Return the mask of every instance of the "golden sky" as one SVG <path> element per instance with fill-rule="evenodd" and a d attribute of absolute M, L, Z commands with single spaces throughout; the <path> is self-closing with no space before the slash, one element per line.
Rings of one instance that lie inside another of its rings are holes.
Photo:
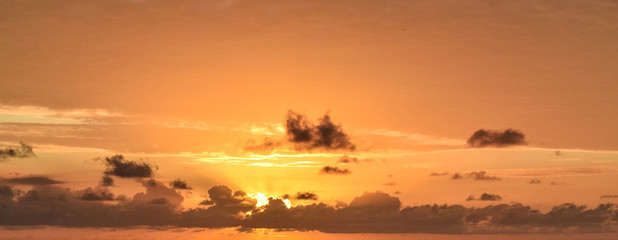
<path fill-rule="evenodd" d="M 59 223 L 54 218 L 34 220 L 23 205 L 63 195 L 78 208 L 94 212 L 101 208 L 138 209 L 157 204 L 181 219 L 176 222 L 140 222 L 143 216 L 127 216 L 139 225 L 230 226 L 307 229 L 329 232 L 419 232 L 397 221 L 386 227 L 370 222 L 364 230 L 346 225 L 350 214 L 381 218 L 394 199 L 401 202 L 392 213 L 415 219 L 405 208 L 430 204 L 460 205 L 469 213 L 492 205 L 529 206 L 549 215 L 525 224 L 548 230 L 601 224 L 562 222 L 569 217 L 547 220 L 553 211 L 568 209 L 563 203 L 586 205 L 588 209 L 618 201 L 618 61 L 618 1 L 488 1 L 282 1 L 212 0 L 0 1 L 0 203 L 9 207 L 4 216 L 0 208 L 0 225 L 48 225 L 74 226 L 78 220 L 57 216 L 67 221 Z M 342 215 L 342 226 L 318 226 L 304 218 L 306 225 L 281 225 L 270 213 L 281 198 L 290 212 L 313 218 L 310 206 Z M 465 224 L 445 227 L 443 232 L 499 232 L 513 226 L 498 222 L 498 212 L 486 226 Z M 195 220 L 214 214 L 228 214 L 217 223 L 185 219 L 193 211 Z M 617 211 L 613 204 L 603 222 L 615 226 Z M 227 186 L 231 191 L 245 191 L 221 201 L 226 190 L 213 186 Z M 86 222 L 87 227 L 110 226 L 108 222 Z M 589 213 L 571 208 L 577 219 Z M 114 184 L 101 184 L 104 176 Z"/>

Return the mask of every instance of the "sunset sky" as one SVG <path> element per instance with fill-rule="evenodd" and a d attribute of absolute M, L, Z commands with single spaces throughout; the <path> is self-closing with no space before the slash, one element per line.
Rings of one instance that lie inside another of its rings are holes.
<path fill-rule="evenodd" d="M 305 238 L 329 238 L 323 232 L 372 233 L 480 233 L 615 232 L 618 219 L 618 206 L 618 200 L 618 1 L 504 1 L 482 0 L 458 1 L 340 1 L 158 0 L 58 1 L 0 0 L 0 225 L 51 225 L 55 235 L 92 231 L 89 227 L 164 226 L 191 227 L 233 227 L 241 240 L 261 229 L 318 230 Z M 436 204 L 446 207 L 421 216 L 422 206 Z M 1 230 L 19 238 L 22 230 Z M 323 222 L 327 215 L 337 216 L 332 224 Z M 202 234 L 227 234 L 226 229 Z M 86 227 L 70 231 L 59 227 Z M 115 211 L 127 215 L 113 219 Z M 289 233 L 291 237 L 302 238 L 301 233 Z M 349 239 L 368 239 L 353 234 Z"/>

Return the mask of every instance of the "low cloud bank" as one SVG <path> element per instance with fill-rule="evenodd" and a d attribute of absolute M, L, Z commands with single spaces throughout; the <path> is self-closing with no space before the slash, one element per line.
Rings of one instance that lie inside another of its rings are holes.
<path fill-rule="evenodd" d="M 283 199 L 269 197 L 267 204 L 258 206 L 258 201 L 241 190 L 234 191 L 226 186 L 211 187 L 203 206 L 191 209 L 181 209 L 181 204 L 184 199 L 175 189 L 154 179 L 135 178 L 146 190 L 131 197 L 117 196 L 105 188 L 89 188 L 77 191 L 52 185 L 35 185 L 28 192 L 21 192 L 8 184 L 0 185 L 0 225 L 47 225 L 85 227 L 122 227 L 144 225 L 152 226 L 213 227 L 271 228 L 297 230 L 315 230 L 325 232 L 364 233 L 448 233 L 555 232 L 579 230 L 585 232 L 598 231 L 609 231 L 618 220 L 618 207 L 614 204 L 602 204 L 593 209 L 569 203 L 556 206 L 549 212 L 543 213 L 518 203 L 492 205 L 480 208 L 466 207 L 459 205 L 429 205 L 402 207 L 399 198 L 380 192 L 367 192 L 347 203 L 339 202 L 335 205 L 317 203 L 287 207 Z M 312 198 L 311 194 L 301 193 L 296 198 Z"/>

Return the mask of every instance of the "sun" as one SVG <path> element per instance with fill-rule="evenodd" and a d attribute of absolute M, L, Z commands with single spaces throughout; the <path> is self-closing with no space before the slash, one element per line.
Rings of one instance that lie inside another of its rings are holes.
<path fill-rule="evenodd" d="M 277 199 L 281 199 L 280 198 L 273 196 L 266 196 L 265 194 L 258 192 L 255 194 L 248 194 L 252 199 L 256 199 L 257 201 L 256 207 L 260 207 L 265 206 L 269 204 L 269 198 Z M 291 201 L 288 199 L 282 199 L 282 200 L 286 206 L 286 208 L 291 208 L 292 206 Z"/>

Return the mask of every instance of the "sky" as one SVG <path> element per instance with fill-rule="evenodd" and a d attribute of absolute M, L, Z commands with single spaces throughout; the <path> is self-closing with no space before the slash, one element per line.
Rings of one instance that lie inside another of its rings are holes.
<path fill-rule="evenodd" d="M 165 231 L 198 232 L 187 229 L 224 227 L 228 230 L 207 230 L 205 234 L 231 234 L 240 239 L 281 230 L 312 231 L 305 236 L 335 233 L 499 234 L 526 233 L 543 240 L 559 233 L 574 237 L 582 233 L 615 233 L 618 213 L 618 99 L 618 1 L 487 1 L 334 1 L 162 0 L 56 1 L 0 0 L 0 226 L 46 226 L 36 234 L 79 234 L 99 227 L 168 226 Z M 14 236 L 24 236 L 23 230 L 12 230 Z M 345 236 L 361 240 L 361 234 Z"/>

